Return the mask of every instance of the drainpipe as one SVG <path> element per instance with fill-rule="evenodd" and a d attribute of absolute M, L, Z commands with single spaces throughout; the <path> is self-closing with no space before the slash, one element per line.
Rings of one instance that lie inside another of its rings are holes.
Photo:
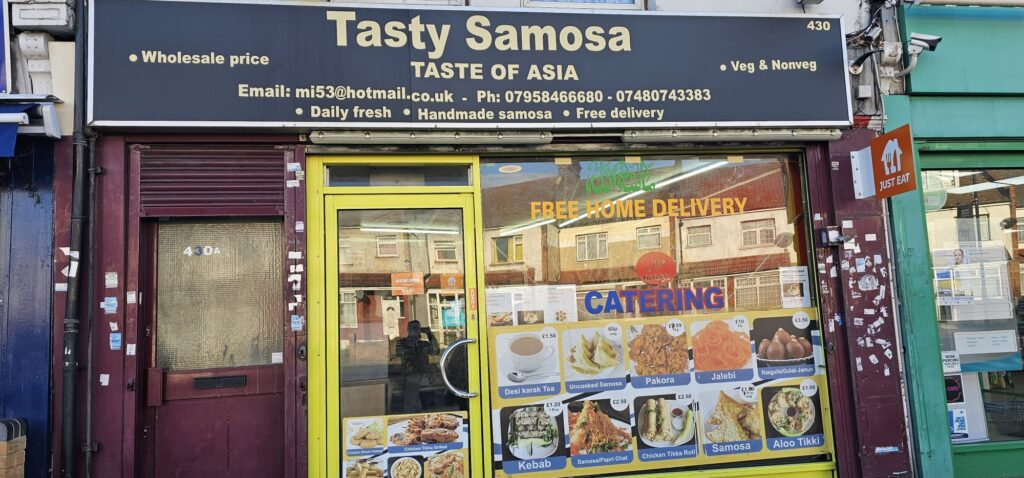
<path fill-rule="evenodd" d="M 89 259 L 85 265 L 85 277 L 89 278 L 86 283 L 86 301 L 88 305 L 86 315 L 87 344 L 86 373 L 87 377 L 93 377 L 93 338 L 96 297 L 95 288 L 95 263 L 94 259 L 96 248 L 95 234 L 96 214 L 96 176 L 102 172 L 96 165 L 95 154 L 95 137 L 91 134 L 88 139 L 88 150 L 89 176 L 88 191 L 90 191 L 88 208 L 89 214 L 87 225 L 87 247 Z M 82 450 L 84 454 L 84 471 L 87 478 L 93 478 L 93 455 L 98 449 L 97 444 L 93 442 L 92 436 L 93 414 L 93 388 L 94 382 L 89 378 L 86 383 L 85 420 L 85 439 Z"/>
<path fill-rule="evenodd" d="M 77 273 L 78 261 L 92 262 L 92 258 L 81 254 L 83 239 L 83 224 L 85 220 L 86 181 L 87 147 L 84 112 L 85 98 L 85 24 L 88 17 L 85 11 L 84 0 L 75 0 L 76 21 L 75 40 L 74 117 L 73 150 L 74 174 L 72 188 L 72 206 L 70 222 L 69 249 L 82 256 L 70 258 L 73 274 L 69 274 L 65 313 L 63 324 L 63 354 L 61 416 L 61 455 L 62 477 L 74 478 L 77 451 L 75 445 L 75 403 L 78 367 L 79 303 L 82 274 Z M 91 277 L 85 276 L 87 281 L 91 281 Z"/>

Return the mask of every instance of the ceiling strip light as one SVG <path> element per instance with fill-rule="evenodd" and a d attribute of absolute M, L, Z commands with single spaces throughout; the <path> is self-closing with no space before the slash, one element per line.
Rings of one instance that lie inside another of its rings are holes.
<path fill-rule="evenodd" d="M 400 228 L 382 227 L 361 227 L 359 231 L 366 232 L 395 233 L 412 234 L 427 234 L 450 235 L 459 235 L 461 231 L 453 230 L 441 230 L 419 229 Z"/>

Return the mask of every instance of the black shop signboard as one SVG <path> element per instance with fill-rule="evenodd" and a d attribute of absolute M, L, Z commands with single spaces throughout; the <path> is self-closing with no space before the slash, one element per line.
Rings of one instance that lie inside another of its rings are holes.
<path fill-rule="evenodd" d="M 526 10 L 509 11 L 458 8 L 368 8 L 322 4 L 253 4 L 134 0 L 95 0 L 91 2 L 89 122 L 95 126 L 198 126 L 323 128 L 382 127 L 421 128 L 455 127 L 466 128 L 518 127 L 537 128 L 844 126 L 851 123 L 843 26 L 839 16 L 735 16 L 662 14 L 649 12 L 603 14 Z"/>

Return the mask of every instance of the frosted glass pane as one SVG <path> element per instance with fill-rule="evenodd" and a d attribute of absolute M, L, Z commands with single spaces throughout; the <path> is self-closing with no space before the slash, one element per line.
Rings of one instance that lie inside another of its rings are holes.
<path fill-rule="evenodd" d="M 172 370 L 188 370 L 269 364 L 273 353 L 282 351 L 283 278 L 282 273 L 282 225 L 279 221 L 225 220 L 160 222 L 158 232 L 157 269 L 157 336 L 156 367 Z"/>

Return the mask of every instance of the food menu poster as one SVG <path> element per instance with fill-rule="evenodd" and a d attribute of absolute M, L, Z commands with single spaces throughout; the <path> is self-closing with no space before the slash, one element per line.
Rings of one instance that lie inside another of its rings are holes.
<path fill-rule="evenodd" d="M 468 475 L 468 425 L 465 412 L 445 412 L 405 415 L 397 415 L 344 418 L 342 424 L 342 438 L 343 478 L 462 478 Z"/>
<path fill-rule="evenodd" d="M 740 314 L 726 313 L 643 319 L 589 321 L 489 327 L 491 350 L 493 457 L 498 476 L 518 475 L 560 477 L 823 454 L 829 449 L 827 400 L 822 399 L 823 376 L 821 341 L 816 312 L 809 308 Z"/>
<path fill-rule="evenodd" d="M 578 321 L 576 291 L 576 285 L 538 285 L 519 287 L 505 287 L 498 289 L 489 289 L 486 294 L 487 316 L 488 326 L 534 325 L 544 323 L 557 323 L 574 322 Z"/>

